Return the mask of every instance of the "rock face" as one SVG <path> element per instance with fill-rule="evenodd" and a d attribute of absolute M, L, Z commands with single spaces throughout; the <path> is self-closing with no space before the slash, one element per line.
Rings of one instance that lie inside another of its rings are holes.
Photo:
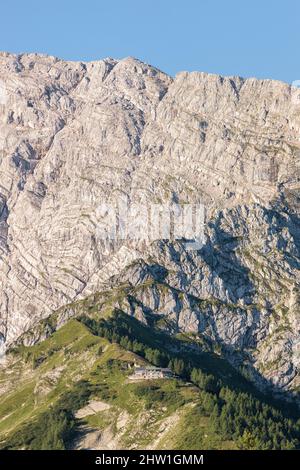
<path fill-rule="evenodd" d="M 134 285 L 143 284 L 147 275 L 163 277 L 164 290 L 152 284 L 141 290 L 142 296 L 128 306 L 128 312 L 142 319 L 146 311 L 159 314 L 172 323 L 172 330 L 192 333 L 223 348 L 233 362 L 250 364 L 257 376 L 270 381 L 279 388 L 292 389 L 298 385 L 299 347 L 300 187 L 300 90 L 275 81 L 182 72 L 173 79 L 160 71 L 133 58 L 118 61 L 111 59 L 88 63 L 65 62 L 52 57 L 31 54 L 19 56 L 2 53 L 0 59 L 0 337 L 8 344 L 59 307 L 98 291 L 105 285 L 127 281 Z M 104 239 L 103 232 L 113 230 L 105 206 L 121 200 L 131 204 L 204 204 L 207 209 L 205 244 L 198 249 L 189 250 L 183 241 L 125 238 L 116 240 Z"/>

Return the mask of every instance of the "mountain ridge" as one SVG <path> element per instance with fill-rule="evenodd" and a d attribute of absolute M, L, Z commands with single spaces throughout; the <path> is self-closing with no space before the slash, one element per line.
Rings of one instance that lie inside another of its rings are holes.
<path fill-rule="evenodd" d="M 278 79 L 274 79 L 269 77 L 262 78 L 258 78 L 255 76 L 233 75 L 223 74 L 215 72 L 210 72 L 198 70 L 181 70 L 172 75 L 163 71 L 160 67 L 153 65 L 146 61 L 130 55 L 122 58 L 115 58 L 111 56 L 103 57 L 103 58 L 87 60 L 67 59 L 54 55 L 40 52 L 16 52 L 0 51 L 0 57 L 13 57 L 16 59 L 20 59 L 24 56 L 33 58 L 50 59 L 59 62 L 74 64 L 96 64 L 103 61 L 112 61 L 119 62 L 123 60 L 132 60 L 150 67 L 168 76 L 174 80 L 178 74 L 192 74 L 190 73 L 201 74 L 216 77 L 243 80 L 241 81 L 252 80 L 263 82 L 275 82 L 282 84 L 298 89 L 298 87 L 286 81 Z"/>
<path fill-rule="evenodd" d="M 174 78 L 132 57 L 117 61 L 110 58 L 90 63 L 62 61 L 53 57 L 32 54 L 14 55 L 2 53 L 0 57 L 0 274 L 0 333 L 8 346 L 24 332 L 62 306 L 97 292 L 107 283 L 121 283 L 123 277 L 144 279 L 143 265 L 132 271 L 132 265 L 139 259 L 166 272 L 167 293 L 158 292 L 155 286 L 140 297 L 136 305 L 127 305 L 127 313 L 142 317 L 148 310 L 175 322 L 176 328 L 185 332 L 191 330 L 225 349 L 234 362 L 240 363 L 240 349 L 251 365 L 277 388 L 295 392 L 299 384 L 299 258 L 300 118 L 298 89 L 279 81 L 248 79 L 195 72 L 181 72 Z M 98 229 L 108 231 L 112 224 L 98 208 L 103 203 L 114 205 L 117 199 L 136 204 L 204 204 L 207 210 L 206 243 L 202 249 L 190 253 L 182 241 L 118 240 L 114 243 L 99 236 Z M 193 306 L 189 296 L 194 296 L 202 305 Z"/>

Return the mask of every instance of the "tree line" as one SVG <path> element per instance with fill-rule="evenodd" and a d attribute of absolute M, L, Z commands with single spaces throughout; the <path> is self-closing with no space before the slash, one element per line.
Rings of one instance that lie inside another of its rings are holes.
<path fill-rule="evenodd" d="M 241 449 L 256 449 L 260 450 L 275 449 L 299 449 L 300 427 L 300 420 L 295 417 L 286 417 L 281 410 L 253 396 L 249 393 L 233 390 L 223 383 L 220 378 L 206 372 L 194 364 L 192 358 L 187 360 L 178 353 L 167 351 L 158 345 L 154 339 L 155 335 L 146 336 L 141 330 L 140 326 L 135 327 L 131 318 L 121 312 L 117 312 L 108 319 L 95 320 L 85 316 L 80 319 L 94 334 L 103 337 L 144 358 L 152 364 L 159 367 L 169 367 L 175 374 L 183 379 L 191 382 L 199 388 L 199 395 L 203 412 L 210 416 L 211 425 L 222 438 L 234 440 Z"/>
<path fill-rule="evenodd" d="M 91 386 L 89 382 L 82 380 L 75 385 L 72 390 L 63 394 L 56 404 L 52 406 L 46 411 L 42 413 L 34 420 L 23 426 L 9 437 L 0 448 L 2 450 L 24 449 L 33 450 L 63 450 L 67 448 L 68 443 L 74 435 L 76 424 L 74 413 L 88 402 L 91 391 Z"/>

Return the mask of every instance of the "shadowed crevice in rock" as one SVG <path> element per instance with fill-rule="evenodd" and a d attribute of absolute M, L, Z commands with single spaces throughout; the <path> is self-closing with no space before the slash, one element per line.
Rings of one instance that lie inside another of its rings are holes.
<path fill-rule="evenodd" d="M 229 300 L 234 303 L 235 303 L 242 298 L 245 304 L 252 304 L 255 288 L 250 276 L 250 270 L 242 264 L 240 259 L 236 256 L 235 251 L 240 242 L 231 234 L 221 230 L 218 226 L 214 226 L 215 239 L 213 243 L 209 240 L 207 242 L 200 252 L 203 258 L 215 275 L 222 279 L 224 287 L 228 294 Z"/>

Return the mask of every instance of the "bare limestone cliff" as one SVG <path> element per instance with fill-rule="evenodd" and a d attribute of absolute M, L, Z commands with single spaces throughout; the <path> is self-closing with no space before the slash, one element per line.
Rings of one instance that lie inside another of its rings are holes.
<path fill-rule="evenodd" d="M 126 282 L 142 289 L 132 292 L 122 308 L 143 321 L 149 312 L 166 319 L 170 332 L 184 332 L 203 339 L 214 348 L 220 347 L 236 366 L 248 364 L 257 383 L 268 381 L 280 389 L 295 390 L 299 384 L 299 369 L 300 196 L 300 90 L 281 82 L 181 72 L 174 79 L 160 71 L 133 58 L 85 63 L 66 62 L 52 57 L 30 54 L 20 56 L 2 53 L 0 57 L 0 330 L 2 341 L 9 344 L 56 309 L 97 292 Z M 109 232 L 111 228 L 101 207 L 117 200 L 140 204 L 203 203 L 207 209 L 204 246 L 196 250 L 188 250 L 184 241 L 136 239 L 112 241 L 99 236 L 99 227 Z"/>

